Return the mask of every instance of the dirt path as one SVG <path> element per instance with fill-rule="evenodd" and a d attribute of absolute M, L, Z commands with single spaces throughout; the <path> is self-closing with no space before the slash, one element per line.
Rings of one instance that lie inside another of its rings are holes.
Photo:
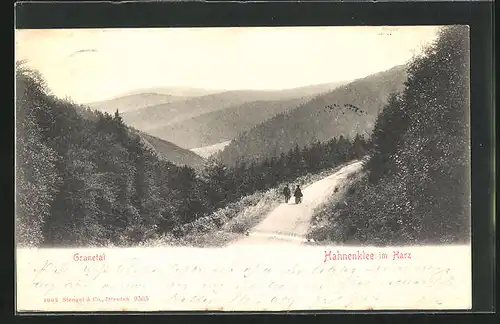
<path fill-rule="evenodd" d="M 283 203 L 268 214 L 268 215 L 260 224 L 253 228 L 247 237 L 234 243 L 233 245 L 264 244 L 271 243 L 301 244 L 306 241 L 305 236 L 309 227 L 310 220 L 313 214 L 313 210 L 332 195 L 336 186 L 350 174 L 357 171 L 361 168 L 361 161 L 356 161 L 344 167 L 335 173 L 320 180 L 310 185 L 302 190 L 304 196 L 301 204 L 295 204 L 294 197 L 291 198 L 289 203 Z M 294 188 L 291 188 L 293 193 Z"/>

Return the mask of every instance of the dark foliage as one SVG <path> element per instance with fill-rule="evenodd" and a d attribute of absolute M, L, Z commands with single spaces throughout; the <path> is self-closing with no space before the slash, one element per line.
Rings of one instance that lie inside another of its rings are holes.
<path fill-rule="evenodd" d="M 329 216 L 330 231 L 321 237 L 344 242 L 375 244 L 406 244 L 467 242 L 470 238 L 470 198 L 469 89 L 469 39 L 467 26 L 450 26 L 442 29 L 436 43 L 429 47 L 423 56 L 416 58 L 410 66 L 405 91 L 399 96 L 392 97 L 389 103 L 378 117 L 371 140 L 372 155 L 365 168 L 369 176 L 356 183 L 354 192 L 346 196 L 345 200 L 329 207 L 324 213 L 323 217 Z"/>
<path fill-rule="evenodd" d="M 318 142 L 300 149 L 298 145 L 287 153 L 265 159 L 259 163 L 239 163 L 234 167 L 227 167 L 219 161 L 214 161 L 210 168 L 211 172 L 209 179 L 215 180 L 215 186 L 220 188 L 222 184 L 232 189 L 219 192 L 216 200 L 228 203 L 257 191 L 266 190 L 285 182 L 291 182 L 300 177 L 310 173 L 314 173 L 331 168 L 352 160 L 362 158 L 366 153 L 366 141 L 358 134 L 352 142 L 342 136 L 333 139 L 325 143 Z M 214 187 L 211 191 L 216 192 Z"/>
<path fill-rule="evenodd" d="M 16 85 L 17 155 L 16 239 L 20 245 L 49 246 L 132 244 L 142 241 L 153 235 L 189 221 L 208 208 L 203 205 L 204 197 L 196 192 L 205 185 L 190 168 L 177 166 L 158 157 L 157 153 L 145 145 L 139 136 L 125 125 L 118 111 L 113 115 L 97 112 L 54 97 L 48 94 L 41 76 L 18 64 Z"/>

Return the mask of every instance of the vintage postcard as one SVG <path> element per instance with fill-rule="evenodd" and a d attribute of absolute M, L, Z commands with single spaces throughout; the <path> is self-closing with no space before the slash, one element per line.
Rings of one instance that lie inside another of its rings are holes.
<path fill-rule="evenodd" d="M 81 29 L 15 30 L 16 188 L 16 308 L 18 312 L 142 311 L 262 311 L 471 309 L 471 228 L 469 87 L 469 26 L 404 26 Z"/>

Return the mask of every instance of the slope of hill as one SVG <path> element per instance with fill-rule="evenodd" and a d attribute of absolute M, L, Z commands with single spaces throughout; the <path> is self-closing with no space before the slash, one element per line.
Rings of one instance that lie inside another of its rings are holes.
<path fill-rule="evenodd" d="M 402 91 L 406 80 L 406 66 L 397 66 L 387 71 L 381 72 L 353 82 L 317 97 L 289 112 L 280 114 L 246 132 L 242 133 L 218 155 L 225 164 L 232 164 L 239 160 L 246 161 L 276 155 L 287 151 L 295 145 L 304 146 L 316 141 L 325 141 L 338 136 L 352 137 L 358 134 L 370 134 L 376 118 L 387 102 L 390 94 Z"/>
<path fill-rule="evenodd" d="M 185 97 L 151 92 L 145 92 L 143 93 L 131 94 L 107 100 L 85 104 L 92 109 L 104 112 L 113 113 L 118 109 L 121 113 L 134 110 L 156 105 L 169 103 L 182 100 L 185 100 Z"/>
<path fill-rule="evenodd" d="M 141 137 L 143 144 L 153 149 L 153 151 L 157 153 L 158 157 L 162 158 L 180 166 L 185 165 L 198 169 L 203 167 L 205 162 L 204 158 L 192 151 L 184 149 L 174 144 L 164 140 L 158 138 L 146 133 L 139 131 L 135 132 Z"/>
<path fill-rule="evenodd" d="M 134 111 L 124 112 L 123 117 L 127 123 L 144 131 L 149 131 L 153 129 L 176 123 L 197 116 L 250 102 L 257 101 L 287 100 L 307 96 L 324 92 L 337 87 L 339 83 L 316 85 L 292 89 L 278 90 L 240 90 L 228 91 L 195 97 L 192 97 L 186 100 L 157 105 Z"/>
<path fill-rule="evenodd" d="M 304 98 L 276 101 L 255 101 L 204 114 L 172 124 L 149 130 L 149 133 L 174 143 L 185 148 L 197 148 L 211 145 L 222 142 L 228 141 L 236 137 L 241 132 L 246 131 L 270 118 L 274 117 L 278 114 L 295 108 L 311 99 L 311 97 L 302 97 Z"/>
<path fill-rule="evenodd" d="M 169 161 L 158 158 L 158 154 L 146 147 L 144 137 L 158 151 L 162 151 L 160 144 L 174 151 L 166 144 L 145 136 L 138 136 L 124 123 L 119 114 L 109 115 L 50 95 L 41 74 L 16 63 L 16 70 L 16 233 L 17 246 L 37 247 L 74 246 L 81 247 L 137 244 L 156 233 L 168 232 L 174 227 L 193 221 L 202 214 L 213 212 L 220 205 L 208 203 L 208 185 L 205 179 L 198 177 L 194 169 L 187 167 L 179 167 Z"/>
<path fill-rule="evenodd" d="M 126 125 L 127 129 L 140 137 L 142 144 L 151 149 L 155 153 L 157 157 L 179 166 L 186 165 L 193 168 L 198 169 L 204 166 L 205 161 L 204 158 L 192 151 L 180 147 L 172 143 L 158 138 Z M 77 113 L 84 119 L 95 122 L 99 120 L 98 115 L 87 106 L 83 105 L 75 105 L 74 108 Z M 116 119 L 116 114 L 110 114 L 115 116 Z"/>

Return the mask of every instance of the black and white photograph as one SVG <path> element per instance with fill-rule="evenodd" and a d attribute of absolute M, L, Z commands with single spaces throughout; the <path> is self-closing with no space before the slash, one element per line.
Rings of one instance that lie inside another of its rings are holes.
<path fill-rule="evenodd" d="M 15 228 L 18 311 L 136 311 L 205 310 L 229 311 L 384 309 L 466 309 L 471 307 L 470 70 L 469 27 L 465 25 L 439 26 L 386 26 L 74 29 L 18 29 L 15 33 Z"/>

